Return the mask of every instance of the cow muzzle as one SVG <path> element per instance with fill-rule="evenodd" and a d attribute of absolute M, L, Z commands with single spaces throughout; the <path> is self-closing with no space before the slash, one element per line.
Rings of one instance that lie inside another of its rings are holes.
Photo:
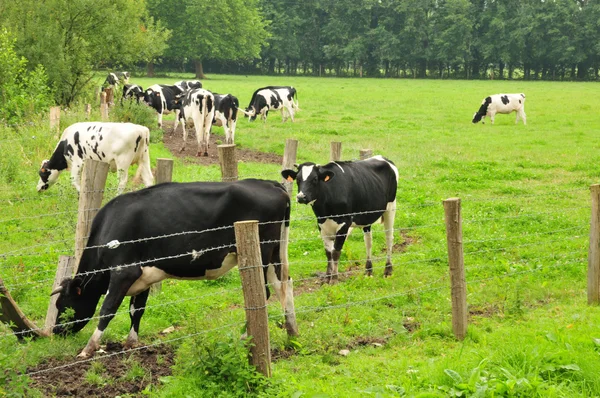
<path fill-rule="evenodd" d="M 303 204 L 308 204 L 309 202 L 309 201 L 307 197 L 303 192 L 299 192 L 296 197 L 298 203 Z"/>

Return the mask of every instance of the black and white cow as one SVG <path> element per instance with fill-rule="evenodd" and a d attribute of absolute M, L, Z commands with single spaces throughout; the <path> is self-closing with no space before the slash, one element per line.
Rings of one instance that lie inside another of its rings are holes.
<path fill-rule="evenodd" d="M 123 94 L 121 100 L 122 103 L 123 99 L 127 100 L 132 99 L 134 99 L 134 97 L 139 104 L 140 98 L 144 98 L 144 91 L 142 87 L 138 85 L 134 84 L 127 84 L 123 86 Z"/>
<path fill-rule="evenodd" d="M 129 72 L 112 72 L 110 73 L 109 73 L 102 86 L 103 87 L 113 87 L 117 85 L 122 83 L 124 84 L 128 83 L 130 75 Z"/>
<path fill-rule="evenodd" d="M 398 170 L 392 162 L 381 156 L 375 156 L 365 160 L 349 162 L 332 162 L 322 166 L 309 162 L 297 166 L 298 170 L 282 170 L 282 176 L 289 181 L 297 180 L 298 189 L 297 201 L 302 204 L 310 204 L 315 215 L 324 245 L 328 263 L 327 276 L 330 283 L 337 279 L 338 271 L 338 263 L 343 245 L 351 228 L 355 226 L 363 229 L 367 254 L 366 269 L 367 275 L 372 275 L 372 263 L 371 254 L 372 244 L 371 225 L 382 218 L 386 235 L 387 251 L 387 259 L 384 275 L 389 277 L 392 273 L 391 257 L 393 244 L 393 232 L 396 207 L 396 195 L 398 180 Z"/>
<path fill-rule="evenodd" d="M 76 189 L 80 192 L 80 176 L 85 159 L 91 159 L 109 163 L 112 172 L 117 171 L 119 177 L 118 194 L 122 192 L 127 184 L 128 176 L 128 170 L 131 164 L 138 164 L 136 178 L 141 178 L 145 186 L 153 186 L 153 176 L 151 171 L 149 151 L 149 128 L 131 123 L 84 122 L 73 124 L 65 129 L 50 159 L 42 162 L 39 172 L 40 179 L 37 185 L 38 192 L 46 190 L 56 182 L 61 172 L 66 169 L 71 169 L 71 180 Z"/>
<path fill-rule="evenodd" d="M 79 356 L 88 357 L 99 348 L 101 336 L 126 296 L 131 296 L 130 305 L 131 328 L 126 343 L 126 348 L 137 344 L 140 320 L 144 312 L 150 285 L 168 278 L 183 279 L 217 279 L 238 264 L 233 223 L 246 220 L 258 220 L 261 254 L 265 281 L 273 287 L 285 311 L 285 323 L 288 334 L 297 335 L 292 283 L 288 269 L 288 248 L 290 199 L 284 187 L 275 181 L 250 179 L 235 182 L 166 183 L 122 195 L 106 204 L 94 218 L 87 246 L 82 255 L 77 273 L 73 278 L 65 279 L 52 294 L 59 294 L 57 302 L 58 313 L 54 333 L 64 334 L 77 332 L 83 328 L 94 314 L 101 297 L 106 295 L 101 307 L 98 326 Z M 74 310 L 73 320 L 67 324 L 60 324 L 68 307 Z"/>
<path fill-rule="evenodd" d="M 179 113 L 176 118 L 174 132 L 177 127 L 179 119 L 182 119 L 183 129 L 183 143 L 180 152 L 185 149 L 187 137 L 186 121 L 192 119 L 194 124 L 198 146 L 197 156 L 208 156 L 208 150 L 211 126 L 215 115 L 215 99 L 213 94 L 207 90 L 200 88 L 186 91 L 176 96 L 171 105 Z"/>
<path fill-rule="evenodd" d="M 237 112 L 239 108 L 239 103 L 238 98 L 230 94 L 221 94 L 213 93 L 215 110 L 214 117 L 212 124 L 218 126 L 222 126 L 224 129 L 227 144 L 234 144 L 235 138 L 235 132 L 237 120 Z"/>
<path fill-rule="evenodd" d="M 160 85 L 156 84 L 151 86 L 144 91 L 144 102 L 148 105 L 155 109 L 158 115 L 158 126 L 162 128 L 162 122 L 163 114 L 167 114 L 174 110 L 176 114 L 175 125 L 176 129 L 179 117 L 179 110 L 173 108 L 173 105 L 176 95 L 181 94 L 182 90 L 178 86 Z"/>
<path fill-rule="evenodd" d="M 293 123 L 295 112 L 299 110 L 298 102 L 293 99 L 298 96 L 295 88 L 290 86 L 269 86 L 258 89 L 254 92 L 247 108 L 241 112 L 248 116 L 250 121 L 254 121 L 260 113 L 263 121 L 266 123 L 268 112 L 273 109 L 282 111 L 282 121 L 285 122 L 289 116 Z"/>
<path fill-rule="evenodd" d="M 181 80 L 183 81 L 179 81 L 174 84 L 175 86 L 179 87 L 182 92 L 187 90 L 199 88 L 202 88 L 202 83 L 198 80 Z"/>
<path fill-rule="evenodd" d="M 474 115 L 472 122 L 476 123 L 480 121 L 485 122 L 485 117 L 489 116 L 493 125 L 494 123 L 494 118 L 497 113 L 504 114 L 508 114 L 512 112 L 516 112 L 516 122 L 517 124 L 520 118 L 523 120 L 523 124 L 526 125 L 526 115 L 524 110 L 525 96 L 522 92 L 517 94 L 498 94 L 489 96 L 484 99 L 480 108 Z"/>

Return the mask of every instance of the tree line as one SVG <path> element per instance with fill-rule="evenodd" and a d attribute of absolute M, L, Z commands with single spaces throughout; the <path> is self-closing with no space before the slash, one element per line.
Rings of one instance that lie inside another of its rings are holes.
<path fill-rule="evenodd" d="M 45 81 L 56 104 L 69 104 L 90 95 L 90 88 L 98 70 L 134 70 L 151 75 L 158 71 L 192 71 L 201 79 L 206 71 L 216 73 L 271 74 L 329 76 L 396 77 L 417 78 L 591 80 L 597 79 L 600 62 L 600 0 L 218 0 L 21 0 L 0 2 L 0 41 L 8 52 L 9 44 L 14 65 L 0 65 L 0 70 L 9 69 L 20 73 L 0 74 L 0 97 L 5 98 L 26 80 Z"/>

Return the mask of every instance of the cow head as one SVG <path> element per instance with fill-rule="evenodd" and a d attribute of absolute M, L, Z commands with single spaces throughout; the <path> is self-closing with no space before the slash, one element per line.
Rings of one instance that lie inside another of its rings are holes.
<path fill-rule="evenodd" d="M 58 312 L 53 331 L 54 334 L 63 334 L 75 333 L 81 330 L 89 321 L 94 314 L 99 299 L 93 295 L 85 294 L 85 286 L 81 277 L 67 278 L 62 281 L 58 288 L 53 291 L 51 295 L 59 294 L 56 305 Z"/>
<path fill-rule="evenodd" d="M 326 183 L 332 179 L 336 174 L 330 170 L 326 170 L 319 165 L 308 162 L 297 166 L 298 172 L 288 169 L 281 172 L 282 176 L 288 181 L 296 180 L 298 187 L 297 202 L 303 204 L 313 204 L 319 196 L 321 184 Z"/>
<path fill-rule="evenodd" d="M 492 97 L 486 97 L 482 103 L 482 104 L 479 109 L 474 115 L 472 121 L 473 124 L 477 123 L 482 120 L 482 118 L 486 116 L 489 104 L 491 104 L 492 99 L 490 98 Z"/>
<path fill-rule="evenodd" d="M 56 169 L 49 169 L 49 160 L 44 160 L 41 164 L 39 171 L 40 178 L 37 185 L 37 191 L 40 192 L 46 190 L 57 181 L 60 174 L 60 171 Z"/>

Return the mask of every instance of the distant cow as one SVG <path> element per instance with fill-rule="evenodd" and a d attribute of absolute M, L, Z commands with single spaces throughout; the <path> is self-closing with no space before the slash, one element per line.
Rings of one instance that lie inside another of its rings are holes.
<path fill-rule="evenodd" d="M 156 84 L 151 86 L 144 91 L 143 99 L 146 104 L 155 109 L 158 115 L 158 126 L 162 128 L 162 120 L 163 114 L 167 114 L 174 110 L 176 115 L 175 129 L 177 126 L 179 115 L 179 110 L 173 108 L 173 104 L 176 95 L 180 94 L 182 91 L 178 86 L 160 85 Z"/>
<path fill-rule="evenodd" d="M 516 112 L 516 119 L 515 123 L 518 123 L 520 117 L 523 121 L 523 124 L 526 125 L 526 115 L 524 109 L 525 96 L 522 92 L 518 94 L 498 94 L 489 96 L 484 99 L 480 108 L 474 115 L 472 122 L 476 123 L 480 121 L 485 122 L 485 117 L 490 115 L 491 123 L 494 124 L 494 118 L 497 113 L 504 114 L 508 114 L 512 112 Z"/>
<path fill-rule="evenodd" d="M 183 144 L 179 151 L 184 151 L 186 145 L 187 137 L 186 121 L 192 119 L 194 124 L 198 146 L 197 156 L 208 156 L 208 150 L 210 135 L 210 131 L 215 115 L 215 99 L 213 94 L 207 90 L 200 88 L 186 91 L 176 96 L 171 106 L 179 112 L 176 121 L 175 127 L 176 129 L 178 119 L 182 119 L 183 123 Z"/>
<path fill-rule="evenodd" d="M 202 83 L 198 80 L 183 80 L 175 83 L 174 85 L 180 88 L 182 92 L 191 89 L 202 88 Z"/>
<path fill-rule="evenodd" d="M 262 267 L 265 282 L 274 289 L 285 311 L 285 325 L 288 335 L 298 335 L 294 306 L 292 284 L 288 269 L 288 248 L 290 199 L 284 187 L 275 181 L 248 179 L 236 182 L 165 183 L 119 196 L 106 204 L 94 218 L 86 248 L 83 252 L 75 277 L 64 280 L 52 294 L 59 294 L 56 304 L 58 312 L 53 332 L 59 334 L 75 333 L 83 328 L 93 316 L 100 299 L 104 295 L 97 327 L 79 357 L 89 357 L 99 348 L 102 335 L 126 296 L 131 296 L 129 308 L 131 328 L 125 344 L 126 349 L 138 343 L 140 321 L 145 309 L 150 286 L 164 279 L 213 280 L 222 276 L 238 264 L 233 224 L 238 221 L 257 220 L 260 243 L 261 264 L 249 264 Z M 72 318 L 64 324 L 67 308 L 71 308 Z M 266 293 L 269 298 L 269 287 L 265 285 Z"/>
<path fill-rule="evenodd" d="M 80 192 L 80 175 L 85 159 L 93 159 L 109 163 L 112 171 L 117 171 L 119 177 L 118 194 L 122 192 L 127 184 L 128 170 L 131 164 L 138 164 L 136 178 L 141 177 L 145 186 L 153 185 L 153 178 L 150 165 L 149 146 L 149 128 L 130 123 L 82 122 L 74 124 L 65 129 L 50 159 L 42 162 L 39 172 L 40 179 L 37 185 L 38 192 L 46 190 L 56 182 L 61 172 L 66 169 L 71 169 L 71 180 L 76 189 Z"/>
<path fill-rule="evenodd" d="M 238 98 L 230 94 L 221 94 L 213 93 L 214 97 L 215 110 L 214 117 L 212 124 L 218 126 L 222 126 L 224 129 L 227 144 L 234 144 L 237 119 L 237 113 L 239 106 Z"/>
<path fill-rule="evenodd" d="M 382 218 L 386 235 L 387 251 L 387 259 L 384 276 L 390 276 L 392 272 L 391 258 L 393 243 L 394 221 L 396 209 L 396 196 L 398 180 L 398 171 L 393 162 L 381 156 L 375 156 L 365 160 L 350 162 L 332 162 L 322 166 L 308 162 L 297 166 L 297 170 L 282 170 L 282 176 L 289 181 L 296 180 L 298 186 L 297 203 L 310 204 L 315 215 L 324 245 L 328 263 L 327 274 L 329 282 L 337 280 L 338 272 L 338 263 L 343 245 L 351 227 L 359 227 L 363 229 L 367 255 L 366 266 L 366 275 L 372 275 L 372 244 L 371 225 Z"/>
<path fill-rule="evenodd" d="M 123 83 L 123 84 L 128 83 L 130 75 L 129 72 L 112 72 L 110 73 L 109 73 L 102 86 L 103 87 L 113 87 L 116 85 Z"/>
<path fill-rule="evenodd" d="M 123 99 L 127 100 L 135 98 L 138 103 L 139 103 L 140 99 L 144 97 L 144 91 L 142 87 L 138 85 L 134 84 L 127 84 L 123 86 L 123 94 L 121 100 L 122 103 Z"/>
<path fill-rule="evenodd" d="M 294 101 L 294 97 L 298 96 L 295 88 L 290 86 L 269 86 L 258 89 L 254 92 L 247 108 L 241 112 L 248 116 L 250 121 L 254 121 L 260 113 L 262 121 L 266 122 L 267 116 L 270 109 L 281 110 L 282 114 L 282 121 L 285 122 L 288 116 L 294 121 L 295 112 L 299 110 L 298 103 Z"/>

